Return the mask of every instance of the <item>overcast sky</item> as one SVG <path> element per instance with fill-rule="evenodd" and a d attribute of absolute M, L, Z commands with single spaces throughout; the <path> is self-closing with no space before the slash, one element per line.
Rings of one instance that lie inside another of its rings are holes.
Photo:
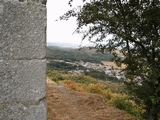
<path fill-rule="evenodd" d="M 47 3 L 47 42 L 60 42 L 75 43 L 80 44 L 81 42 L 81 35 L 77 34 L 73 34 L 76 28 L 76 19 L 74 18 L 68 21 L 54 21 L 59 18 L 59 16 L 63 15 L 67 10 L 71 9 L 68 4 L 68 1 L 70 0 L 48 0 Z M 81 0 L 75 0 L 74 6 L 82 4 Z M 86 42 L 83 43 L 87 43 L 87 40 Z"/>

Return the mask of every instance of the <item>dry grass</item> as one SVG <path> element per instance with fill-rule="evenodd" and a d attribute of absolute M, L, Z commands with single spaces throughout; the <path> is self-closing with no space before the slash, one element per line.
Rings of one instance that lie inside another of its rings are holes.
<path fill-rule="evenodd" d="M 139 113 L 140 112 L 138 108 L 137 110 L 137 107 L 133 107 L 135 106 L 132 101 L 128 101 L 128 96 L 125 94 L 118 93 L 116 92 L 112 92 L 110 88 L 107 87 L 107 85 L 101 82 L 97 83 L 89 83 L 89 84 L 84 86 L 84 84 L 78 83 L 72 80 L 63 80 L 65 81 L 61 81 L 58 83 L 62 84 L 68 88 L 72 90 L 74 90 L 79 92 L 88 93 L 86 92 L 91 93 L 93 93 L 104 97 L 107 104 L 113 106 L 117 107 L 135 116 L 139 116 L 138 112 Z"/>
<path fill-rule="evenodd" d="M 71 80 L 63 80 L 65 81 L 60 81 L 59 83 L 64 85 L 68 88 L 79 92 L 85 92 L 85 89 L 79 84 Z"/>
<path fill-rule="evenodd" d="M 104 90 L 106 89 L 106 85 L 101 83 L 93 84 L 92 83 L 88 85 L 87 88 L 88 92 L 95 93 L 101 94 L 99 93 L 103 92 L 101 91 Z"/>
<path fill-rule="evenodd" d="M 99 95 L 94 94 L 90 94 L 82 92 L 78 92 L 68 89 L 65 88 L 67 87 L 59 87 L 59 84 L 54 83 L 50 80 L 51 81 L 47 80 L 47 94 L 46 99 L 47 97 L 48 115 L 48 120 L 93 120 L 137 120 L 137 119 L 125 113 L 125 112 L 115 108 L 116 107 L 107 106 L 105 101 L 104 98 Z M 70 80 L 66 80 L 68 81 L 63 81 L 63 84 L 68 85 L 74 87 L 71 85 L 76 85 L 78 88 L 81 87 Z M 103 89 L 104 87 L 104 86 L 99 84 L 99 85 L 96 86 L 101 86 Z M 92 86 L 91 84 L 92 88 L 94 85 Z"/>

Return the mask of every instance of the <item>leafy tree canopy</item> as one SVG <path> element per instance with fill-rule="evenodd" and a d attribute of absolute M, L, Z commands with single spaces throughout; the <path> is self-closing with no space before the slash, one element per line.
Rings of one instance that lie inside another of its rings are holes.
<path fill-rule="evenodd" d="M 90 2 L 83 1 L 84 5 L 80 7 L 74 8 L 68 11 L 62 16 L 59 18 L 62 20 L 67 20 L 71 17 L 76 17 L 77 23 L 77 27 L 76 32 L 84 34 L 82 40 L 86 39 L 94 43 L 96 48 L 105 51 L 113 51 L 120 48 L 120 52 L 126 57 L 122 59 L 117 57 L 116 53 L 112 52 L 115 57 L 115 61 L 117 65 L 126 64 L 126 68 L 124 70 L 126 74 L 126 83 L 129 92 L 137 102 L 142 103 L 145 107 L 144 109 L 146 110 L 144 118 L 151 120 L 158 120 L 158 117 L 160 117 L 160 1 L 158 0 L 90 0 Z M 70 0 L 69 2 L 70 6 L 72 4 L 72 0 Z M 112 34 L 112 38 L 107 38 Z"/>

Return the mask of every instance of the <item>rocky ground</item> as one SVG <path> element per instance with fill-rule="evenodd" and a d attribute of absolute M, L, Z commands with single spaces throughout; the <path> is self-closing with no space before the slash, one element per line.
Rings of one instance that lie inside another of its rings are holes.
<path fill-rule="evenodd" d="M 48 79 L 47 80 L 47 95 L 48 115 L 48 120 L 137 120 L 124 112 L 113 107 L 109 106 L 107 106 L 105 101 L 104 98 L 98 95 L 86 93 L 77 92 L 69 89 L 62 85 L 54 83 L 54 82 Z"/>

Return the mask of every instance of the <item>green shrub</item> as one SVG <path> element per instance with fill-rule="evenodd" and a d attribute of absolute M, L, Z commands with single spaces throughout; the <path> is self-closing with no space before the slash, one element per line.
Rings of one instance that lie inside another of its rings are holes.
<path fill-rule="evenodd" d="M 140 113 L 141 113 L 139 109 L 135 106 L 134 106 L 132 102 L 127 99 L 126 97 L 120 96 L 116 96 L 115 99 L 114 97 L 112 101 L 115 106 L 120 109 L 125 111 L 130 114 L 137 117 L 140 117 Z"/>
<path fill-rule="evenodd" d="M 49 70 L 48 68 L 47 72 L 47 76 L 50 77 L 51 80 L 55 82 L 58 82 L 59 80 L 63 80 L 63 77 L 57 72 L 53 70 Z"/>

